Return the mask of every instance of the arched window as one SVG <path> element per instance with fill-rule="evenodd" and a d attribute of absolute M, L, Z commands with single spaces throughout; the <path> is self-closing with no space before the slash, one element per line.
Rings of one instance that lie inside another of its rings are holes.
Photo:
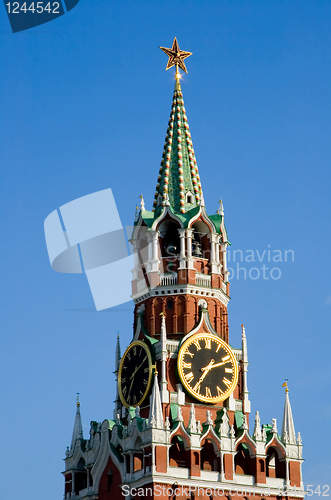
<path fill-rule="evenodd" d="M 76 493 L 78 496 L 79 491 L 86 488 L 87 486 L 87 471 L 85 467 L 85 460 L 81 457 L 77 465 L 77 471 L 75 474 L 75 487 Z"/>
<path fill-rule="evenodd" d="M 201 469 L 204 470 L 213 471 L 217 471 L 217 457 L 215 453 L 213 445 L 211 441 L 206 441 L 204 445 L 202 446 L 201 451 Z"/>
<path fill-rule="evenodd" d="M 188 467 L 188 464 L 186 458 L 186 453 L 183 440 L 180 436 L 176 436 L 172 438 L 171 442 L 171 446 L 169 452 L 169 466 L 184 467 Z"/>
<path fill-rule="evenodd" d="M 281 462 L 278 455 L 278 451 L 275 448 L 271 447 L 267 450 L 266 473 L 267 477 L 281 478 L 285 479 L 286 472 L 285 471 L 285 462 L 283 461 Z"/>
<path fill-rule="evenodd" d="M 191 204 L 193 203 L 193 194 L 190 192 L 189 191 L 186 195 L 186 203 Z"/>
<path fill-rule="evenodd" d="M 235 456 L 235 473 L 237 474 L 241 474 L 250 475 L 252 471 L 250 470 L 252 469 L 251 464 L 251 460 L 249 454 L 249 450 L 247 445 L 243 443 L 240 443 L 237 449 L 237 452 Z"/>
<path fill-rule="evenodd" d="M 264 472 L 265 467 L 264 466 L 264 460 L 262 459 L 259 460 L 260 472 Z"/>
<path fill-rule="evenodd" d="M 171 300 L 167 300 L 167 309 L 169 310 L 173 309 L 173 301 Z"/>
<path fill-rule="evenodd" d="M 160 230 L 163 240 L 162 257 L 176 257 L 180 252 L 180 242 L 178 230 L 178 225 L 173 222 L 166 221 L 166 230 Z"/>

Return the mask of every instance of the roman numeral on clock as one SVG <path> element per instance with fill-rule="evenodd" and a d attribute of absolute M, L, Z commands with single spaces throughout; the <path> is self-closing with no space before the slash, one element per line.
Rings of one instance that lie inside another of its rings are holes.
<path fill-rule="evenodd" d="M 217 386 L 217 390 L 218 396 L 219 397 L 223 395 L 223 391 L 221 390 L 219 386 Z"/>
<path fill-rule="evenodd" d="M 189 363 L 183 362 L 182 366 L 184 367 L 182 368 L 192 368 L 192 363 Z"/>
<path fill-rule="evenodd" d="M 184 375 L 184 376 L 188 383 L 190 383 L 194 378 L 194 374 L 191 372 Z"/>
<path fill-rule="evenodd" d="M 192 359 L 194 356 L 194 354 L 192 353 L 187 349 L 184 354 L 184 356 L 189 355 Z"/>
<path fill-rule="evenodd" d="M 224 357 L 223 356 L 222 361 L 223 363 L 227 363 L 230 362 L 231 358 L 230 355 L 228 355 Z"/>
<path fill-rule="evenodd" d="M 211 340 L 212 339 L 208 338 L 203 339 L 205 340 L 205 349 L 211 349 Z"/>
<path fill-rule="evenodd" d="M 206 385 L 205 392 L 205 396 L 209 398 L 213 397 L 212 396 L 212 394 L 210 388 L 207 386 Z"/>
<path fill-rule="evenodd" d="M 201 351 L 201 347 L 198 339 L 197 339 L 193 341 L 193 343 L 196 347 L 198 352 L 200 349 Z"/>
<path fill-rule="evenodd" d="M 230 381 L 225 377 L 224 376 L 222 381 L 229 389 L 231 386 L 231 381 Z"/>

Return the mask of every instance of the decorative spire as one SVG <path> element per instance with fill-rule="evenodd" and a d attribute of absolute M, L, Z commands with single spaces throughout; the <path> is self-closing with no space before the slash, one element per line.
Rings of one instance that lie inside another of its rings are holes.
<path fill-rule="evenodd" d="M 172 207 L 175 212 L 185 213 L 195 207 L 203 204 L 203 199 L 201 185 L 185 108 L 179 80 L 178 66 L 185 71 L 187 70 L 182 60 L 192 54 L 188 52 L 180 51 L 176 39 L 175 40 L 172 49 L 160 48 L 170 57 L 167 68 L 176 65 L 176 82 L 168 128 L 167 131 L 162 159 L 157 183 L 153 208 L 153 212 L 168 204 Z"/>
<path fill-rule="evenodd" d="M 289 397 L 289 391 L 287 385 L 287 380 L 283 385 L 286 389 L 285 390 L 285 399 L 283 419 L 281 437 L 283 441 L 287 440 L 288 444 L 295 444 L 297 443 L 292 412 Z"/>
<path fill-rule="evenodd" d="M 255 425 L 253 435 L 253 439 L 254 437 L 255 441 L 261 441 L 262 439 L 262 433 L 260 419 L 259 413 L 260 412 L 256 411 L 255 418 Z"/>
<path fill-rule="evenodd" d="M 195 412 L 195 408 L 193 402 L 191 405 L 190 411 L 190 415 L 188 427 L 190 433 L 196 433 L 197 431 L 197 424 Z"/>
<path fill-rule="evenodd" d="M 79 393 L 77 393 L 76 404 L 76 413 L 73 431 L 71 444 L 71 448 L 69 449 L 73 450 L 77 439 L 83 439 L 82 421 L 81 420 L 80 408 Z"/>
<path fill-rule="evenodd" d="M 167 388 L 166 366 L 167 362 L 167 344 L 166 325 L 165 316 L 163 312 L 161 312 L 161 333 L 160 337 L 161 345 L 161 379 L 160 383 L 161 389 L 161 399 L 162 403 L 169 403 L 170 397 Z"/>
<path fill-rule="evenodd" d="M 145 204 L 142 193 L 139 198 L 140 198 L 141 202 L 140 200 L 140 207 L 141 211 L 145 211 Z"/>
<path fill-rule="evenodd" d="M 154 427 L 159 429 L 163 429 L 164 427 L 162 408 L 160 396 L 160 392 L 158 384 L 158 380 L 157 371 L 155 371 L 154 382 L 152 393 L 150 397 L 150 410 L 148 423 L 150 427 Z"/>
<path fill-rule="evenodd" d="M 115 370 L 116 378 L 118 373 L 121 359 L 120 341 L 120 337 L 118 332 L 117 338 L 115 354 Z"/>
<path fill-rule="evenodd" d="M 222 198 L 219 202 L 220 205 L 217 211 L 218 214 L 222 216 L 224 216 L 224 209 L 222 201 Z"/>
<path fill-rule="evenodd" d="M 278 431 L 277 430 L 277 422 L 276 418 L 272 418 L 271 420 L 272 428 L 271 430 L 274 435 L 277 435 Z"/>

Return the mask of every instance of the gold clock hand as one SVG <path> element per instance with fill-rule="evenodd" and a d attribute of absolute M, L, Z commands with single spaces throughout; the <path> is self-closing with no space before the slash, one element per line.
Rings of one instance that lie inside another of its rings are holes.
<path fill-rule="evenodd" d="M 141 364 L 136 368 L 135 369 L 135 370 L 130 377 L 130 379 L 133 378 L 136 373 L 141 367 L 144 363 L 146 359 L 146 357 L 145 357 Z"/>
<path fill-rule="evenodd" d="M 229 363 L 229 361 L 224 361 L 226 362 L 216 363 L 218 364 L 213 364 L 209 369 L 210 369 L 221 366 L 225 364 Z M 207 369 L 208 369 L 209 366 L 208 364 L 208 366 L 201 369 L 203 371 Z"/>
<path fill-rule="evenodd" d="M 214 359 L 212 359 L 208 365 L 206 367 L 202 368 L 203 372 L 204 372 L 195 385 L 193 389 L 193 390 L 197 392 L 202 382 L 206 376 L 213 366 L 214 362 Z"/>

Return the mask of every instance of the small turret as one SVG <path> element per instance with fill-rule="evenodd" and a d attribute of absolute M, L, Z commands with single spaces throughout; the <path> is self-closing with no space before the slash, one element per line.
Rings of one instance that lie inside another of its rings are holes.
<path fill-rule="evenodd" d="M 83 439 L 83 433 L 81 416 L 80 412 L 80 408 L 79 393 L 77 393 L 76 406 L 76 413 L 73 431 L 70 450 L 72 452 L 74 449 L 77 439 Z"/>
<path fill-rule="evenodd" d="M 290 444 L 296 444 L 297 443 L 292 412 L 289 397 L 289 391 L 287 385 L 287 380 L 284 385 L 285 387 L 285 399 L 283 419 L 282 429 L 281 436 L 283 442 Z"/>

